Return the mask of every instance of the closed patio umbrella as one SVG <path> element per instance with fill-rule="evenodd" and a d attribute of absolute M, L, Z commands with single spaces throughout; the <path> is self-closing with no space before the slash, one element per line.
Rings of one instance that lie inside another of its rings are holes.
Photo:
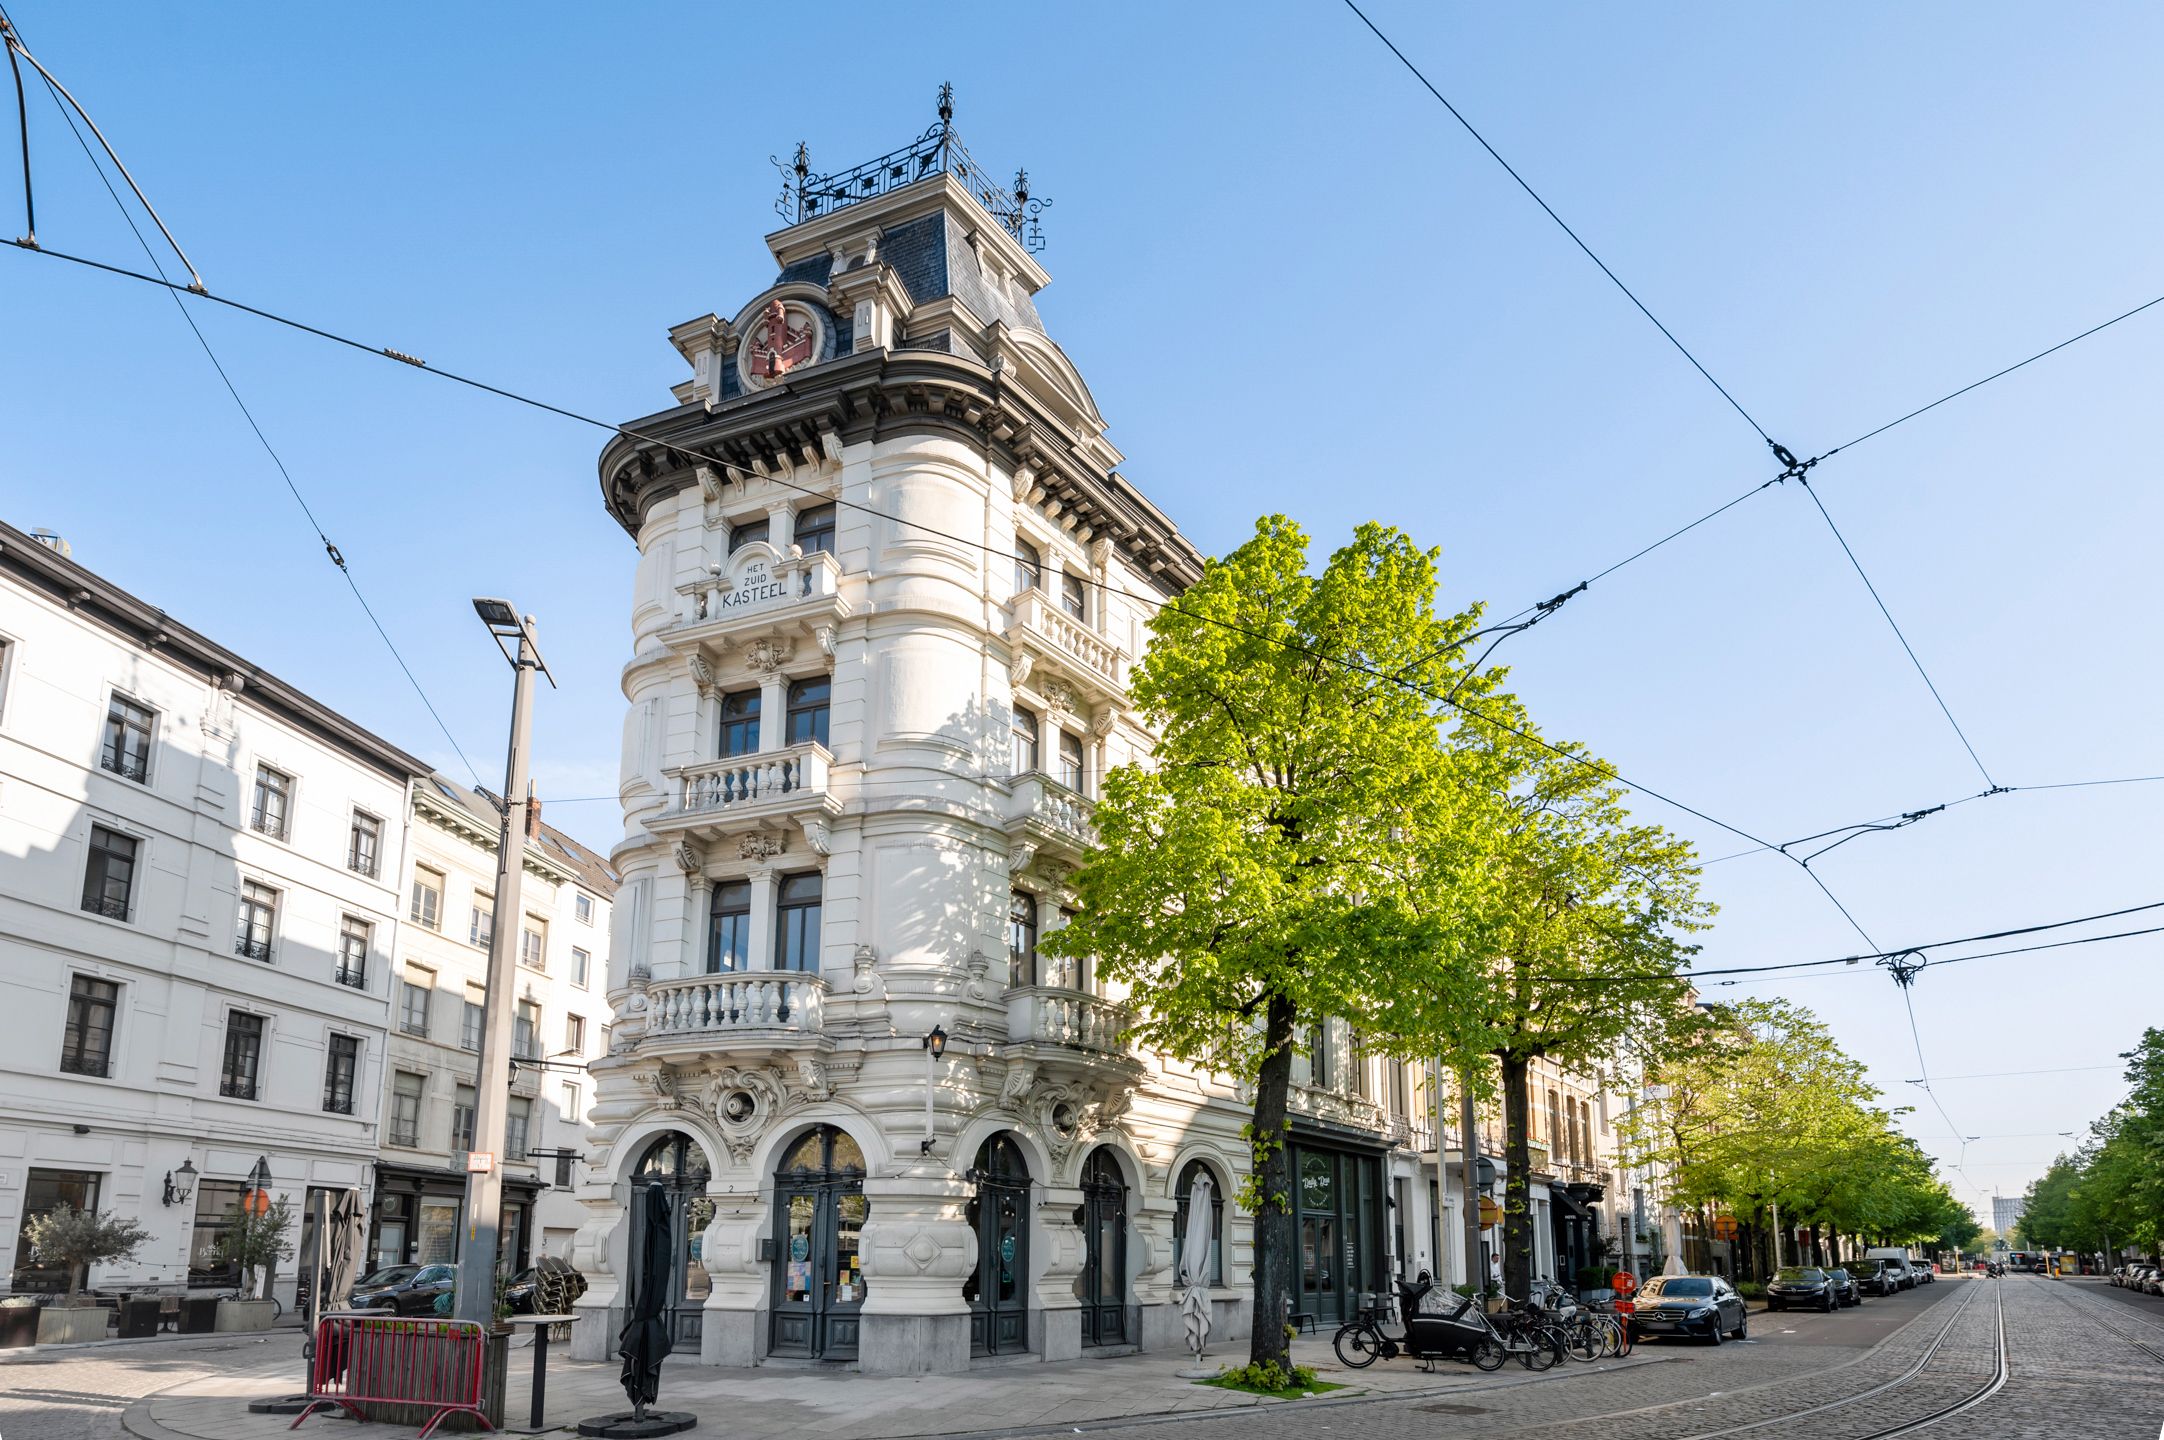
<path fill-rule="evenodd" d="M 1176 1264 L 1176 1279 L 1187 1288 L 1179 1306 L 1185 1325 L 1189 1348 L 1198 1361 L 1202 1358 L 1211 1327 L 1209 1292 L 1211 1248 L 1213 1235 L 1214 1189 L 1211 1178 L 1206 1172 L 1196 1174 L 1188 1196 L 1187 1220 Z"/>
<path fill-rule="evenodd" d="M 657 1398 L 661 1363 L 673 1348 L 663 1314 L 668 1300 L 674 1255 L 670 1203 L 666 1191 L 658 1183 L 644 1189 L 630 1241 L 629 1271 L 632 1291 L 618 1350 L 623 1359 L 622 1384 L 639 1418 Z"/>

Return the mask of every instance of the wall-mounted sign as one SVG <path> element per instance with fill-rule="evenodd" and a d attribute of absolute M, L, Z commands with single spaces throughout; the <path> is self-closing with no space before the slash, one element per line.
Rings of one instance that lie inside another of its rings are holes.
<path fill-rule="evenodd" d="M 494 1156 L 492 1152 L 471 1151 L 466 1156 L 466 1172 L 472 1174 L 488 1174 L 494 1169 Z"/>
<path fill-rule="evenodd" d="M 757 559 L 747 563 L 735 578 L 733 587 L 716 591 L 710 602 L 710 615 L 751 607 L 788 597 L 790 589 L 788 582 L 775 576 L 769 561 Z"/>

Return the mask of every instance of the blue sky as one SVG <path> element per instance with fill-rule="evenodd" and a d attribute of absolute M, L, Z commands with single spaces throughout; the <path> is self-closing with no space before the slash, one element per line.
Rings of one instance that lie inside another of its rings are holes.
<path fill-rule="evenodd" d="M 728 314 L 768 281 L 775 155 L 804 139 L 822 168 L 865 160 L 930 124 L 936 84 L 955 82 L 961 133 L 995 172 L 1026 163 L 1048 211 L 1046 323 L 1089 377 L 1135 479 L 1206 552 L 1236 545 L 1259 512 L 1286 510 L 1328 544 L 1375 516 L 1444 548 L 1449 598 L 1510 611 L 1559 591 L 1773 473 L 1764 445 L 1340 5 L 948 5 L 904 23 L 893 7 L 234 5 L 193 9 L 11 0 L 27 42 L 96 115 L 214 289 L 610 418 L 650 413 L 684 373 L 663 332 L 708 309 Z M 2144 6 L 1466 7 L 1373 0 L 1371 13 L 1782 443 L 1810 455 L 2158 293 L 2161 12 Z M 2163 307 L 1824 464 L 1812 477 L 1998 782 L 2014 786 L 2164 772 L 2149 574 L 2164 501 L 2154 479 Z M 563 690 L 544 697 L 535 732 L 545 794 L 592 797 L 614 789 L 631 547 L 597 503 L 598 433 L 205 306 L 204 329 L 484 779 L 500 768 L 507 677 L 466 600 L 500 592 L 536 611 Z M 1550 733 L 1581 737 L 1634 778 L 1751 831 L 1780 839 L 1972 794 L 1983 785 L 1804 494 L 1779 486 L 1594 588 L 1498 654 Z M 374 636 L 164 296 L 13 250 L 0 257 L 0 516 L 66 533 L 81 560 L 455 773 L 465 773 Z M 1847 846 L 1819 863 L 1826 881 L 1885 946 L 2164 900 L 2154 816 L 2164 786 L 2001 795 Z M 1935 1075 L 2107 1066 L 2164 1007 L 2154 938 L 1955 966 L 1918 982 L 1917 1029 Z M 1845 971 L 1709 993 L 1786 993 L 1821 1010 L 1936 1151 L 1966 1133 L 1968 1180 L 2014 1193 L 2122 1090 L 2111 1069 L 1941 1082 L 1929 1107 L 1900 995 L 1883 975 Z M 1861 943 L 1796 867 L 1761 854 L 1708 869 L 1722 912 L 1705 965 L 1849 954 Z M 128 265 L 140 255 L 49 102 L 33 97 L 41 239 Z M 550 812 L 594 844 L 617 833 L 607 803 Z M 1724 856 L 1734 838 L 1648 800 L 1642 809 Z M 22 230 L 12 174 L 0 180 L 0 227 Z"/>

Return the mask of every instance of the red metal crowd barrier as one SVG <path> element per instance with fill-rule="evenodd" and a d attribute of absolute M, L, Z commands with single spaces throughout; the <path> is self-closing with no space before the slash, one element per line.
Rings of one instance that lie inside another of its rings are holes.
<path fill-rule="evenodd" d="M 475 1322 L 351 1314 L 327 1314 L 318 1322 L 307 1407 L 292 1423 L 292 1429 L 319 1409 L 338 1407 L 357 1420 L 368 1420 L 364 1406 L 412 1407 L 433 1412 L 419 1433 L 425 1440 L 448 1415 L 473 1414 L 485 1429 L 494 1430 L 482 1408 L 486 1335 Z"/>

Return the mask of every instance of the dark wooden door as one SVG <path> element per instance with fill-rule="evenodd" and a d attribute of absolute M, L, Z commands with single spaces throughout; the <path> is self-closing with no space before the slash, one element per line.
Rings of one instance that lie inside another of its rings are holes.
<path fill-rule="evenodd" d="M 1082 1177 L 1084 1203 L 1079 1217 L 1085 1240 L 1085 1262 L 1077 1289 L 1082 1302 L 1082 1344 L 1096 1346 L 1123 1344 L 1127 1341 L 1125 1287 L 1127 1233 L 1125 1223 L 1127 1187 L 1116 1160 L 1101 1147 L 1086 1159 Z"/>
<path fill-rule="evenodd" d="M 774 1264 L 771 1348 L 774 1353 L 826 1360 L 854 1360 L 858 1350 L 861 1312 L 866 1292 L 860 1252 L 861 1231 L 869 1209 L 862 1188 L 862 1154 L 845 1133 L 823 1126 L 793 1147 L 776 1177 L 776 1246 Z"/>
<path fill-rule="evenodd" d="M 980 1355 L 1013 1354 L 1028 1350 L 1028 1224 L 1030 1180 L 1019 1148 L 1006 1136 L 995 1136 L 985 1144 L 968 1176 L 977 1186 L 976 1194 L 968 1203 L 967 1212 L 978 1241 L 977 1267 L 964 1288 L 964 1299 L 970 1304 L 972 1353 Z"/>

